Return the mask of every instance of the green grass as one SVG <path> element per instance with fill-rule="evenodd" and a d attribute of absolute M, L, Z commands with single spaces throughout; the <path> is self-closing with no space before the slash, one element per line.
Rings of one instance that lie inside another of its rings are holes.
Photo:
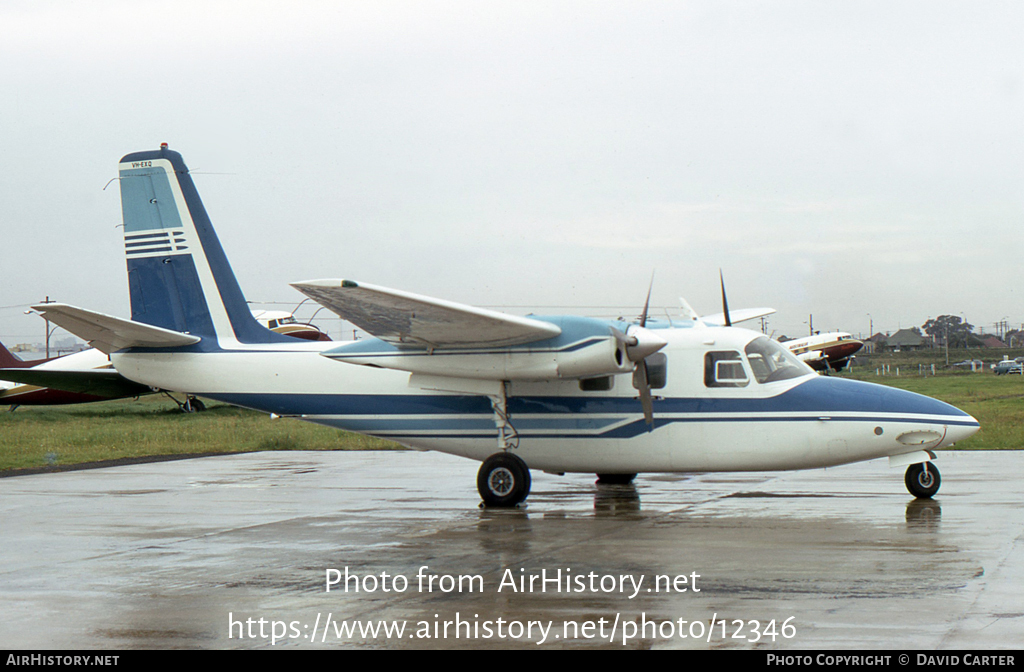
<path fill-rule="evenodd" d="M 158 456 L 209 453 L 230 453 L 269 450 L 364 450 L 400 448 L 397 444 L 289 418 L 271 419 L 265 414 L 207 401 L 207 411 L 183 415 L 170 400 L 159 395 L 134 400 L 120 400 L 82 405 L 21 407 L 14 412 L 0 409 L 0 470 L 63 466 L 97 461 Z"/>

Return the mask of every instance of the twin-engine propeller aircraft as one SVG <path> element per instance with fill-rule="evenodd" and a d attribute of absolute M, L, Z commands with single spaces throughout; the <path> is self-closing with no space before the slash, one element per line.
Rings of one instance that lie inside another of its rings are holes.
<path fill-rule="evenodd" d="M 848 365 L 854 354 L 863 347 L 863 342 L 855 338 L 851 334 L 844 332 L 829 332 L 827 333 L 817 333 L 806 337 L 784 341 L 783 345 L 805 363 L 817 371 L 840 371 Z"/>
<path fill-rule="evenodd" d="M 909 466 L 906 483 L 916 497 L 931 497 L 940 486 L 933 453 L 973 434 L 980 427 L 973 417 L 941 401 L 889 387 L 818 376 L 777 343 L 754 331 L 691 320 L 679 328 L 656 327 L 645 312 L 635 323 L 565 315 L 519 317 L 348 280 L 324 279 L 294 283 L 294 287 L 375 337 L 349 343 L 300 342 L 264 328 L 254 321 L 180 154 L 163 148 L 126 155 L 119 165 L 132 321 L 60 304 L 36 306 L 47 318 L 109 353 L 118 372 L 144 385 L 193 393 L 241 406 L 390 439 L 411 447 L 439 451 L 479 460 L 478 489 L 487 506 L 514 506 L 528 497 L 531 471 L 596 473 L 604 481 L 628 482 L 639 472 L 691 472 L 808 469 L 889 456 L 891 465 Z"/>

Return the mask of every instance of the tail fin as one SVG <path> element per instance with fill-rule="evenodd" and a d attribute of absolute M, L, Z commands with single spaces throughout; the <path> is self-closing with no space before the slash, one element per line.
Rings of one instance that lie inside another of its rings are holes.
<path fill-rule="evenodd" d="M 181 155 L 162 146 L 160 150 L 133 153 L 121 158 L 119 169 L 132 320 L 159 327 L 225 342 L 256 343 L 287 342 L 287 337 L 271 332 L 253 318 Z"/>
<path fill-rule="evenodd" d="M 12 353 L 0 342 L 0 368 L 23 368 L 31 365 L 32 364 L 23 361 Z"/>

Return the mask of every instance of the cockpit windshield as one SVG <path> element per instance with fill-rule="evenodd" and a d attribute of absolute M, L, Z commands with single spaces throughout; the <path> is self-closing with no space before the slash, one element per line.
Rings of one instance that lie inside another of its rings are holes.
<path fill-rule="evenodd" d="M 812 369 L 798 359 L 788 350 L 775 341 L 763 336 L 755 339 L 748 344 L 745 349 L 746 355 L 753 373 L 759 384 L 774 382 L 798 377 L 813 373 Z"/>

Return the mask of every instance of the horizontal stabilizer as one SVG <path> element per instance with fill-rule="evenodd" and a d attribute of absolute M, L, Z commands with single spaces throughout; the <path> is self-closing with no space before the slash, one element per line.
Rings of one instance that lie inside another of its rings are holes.
<path fill-rule="evenodd" d="M 112 316 L 60 303 L 49 303 L 33 306 L 34 310 L 38 311 L 47 319 L 86 341 L 92 346 L 106 354 L 123 349 L 137 347 L 145 347 L 149 348 L 185 346 L 197 343 L 201 340 L 199 337 Z"/>
<path fill-rule="evenodd" d="M 129 380 L 113 369 L 105 369 L 74 371 L 28 369 L 0 369 L 0 379 L 18 383 L 71 392 L 93 395 L 99 397 L 119 398 L 136 396 L 153 392 L 150 387 Z"/>
<path fill-rule="evenodd" d="M 372 285 L 337 279 L 327 279 L 292 283 L 293 287 L 343 318 L 376 337 L 400 347 L 441 348 L 503 347 L 550 339 L 562 333 L 557 325 L 540 320 L 516 316 Z"/>

